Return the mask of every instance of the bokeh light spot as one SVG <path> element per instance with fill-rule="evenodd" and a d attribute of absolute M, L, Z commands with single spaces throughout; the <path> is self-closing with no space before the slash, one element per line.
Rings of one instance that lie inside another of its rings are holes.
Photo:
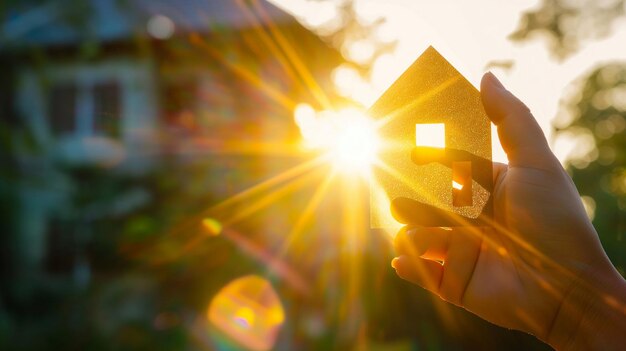
<path fill-rule="evenodd" d="M 207 313 L 210 324 L 222 332 L 235 342 L 250 350 L 261 351 L 271 349 L 275 343 L 279 331 L 284 321 L 284 309 L 278 296 L 268 281 L 256 275 L 250 275 L 236 279 L 225 286 L 217 293 L 211 302 Z"/>
<path fill-rule="evenodd" d="M 170 38 L 173 34 L 175 29 L 175 25 L 171 19 L 165 16 L 161 15 L 156 15 L 151 17 L 148 21 L 147 26 L 147 30 L 149 34 L 153 37 L 157 39 L 166 39 Z"/>
<path fill-rule="evenodd" d="M 594 217 L 595 219 L 596 204 L 595 200 L 592 197 L 588 196 L 581 196 L 581 199 L 586 213 L 589 219 L 593 221 Z"/>
<path fill-rule="evenodd" d="M 215 219 L 211 218 L 206 218 L 202 220 L 202 225 L 203 227 L 209 235 L 214 236 L 221 234 L 223 228 L 221 223 Z"/>
<path fill-rule="evenodd" d="M 254 323 L 254 313 L 251 309 L 246 307 L 241 307 L 235 314 L 234 320 L 240 327 L 245 328 L 250 328 Z"/>

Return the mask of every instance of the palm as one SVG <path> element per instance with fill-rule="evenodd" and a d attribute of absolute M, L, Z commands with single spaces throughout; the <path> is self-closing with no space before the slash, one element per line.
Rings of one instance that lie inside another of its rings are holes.
<path fill-rule="evenodd" d="M 542 245 L 536 233 L 542 232 L 535 222 L 523 222 L 522 218 L 530 214 L 521 211 L 527 211 L 529 207 L 519 207 L 519 203 L 529 196 L 540 195 L 547 190 L 540 187 L 530 187 L 531 195 L 523 184 L 531 184 L 539 171 L 516 168 L 507 169 L 501 166 L 496 169 L 496 180 L 494 188 L 494 204 L 496 209 L 507 209 L 503 212 L 495 211 L 495 226 L 486 230 L 487 244 L 481 246 L 479 256 L 472 277 L 470 277 L 464 303 L 466 308 L 492 322 L 506 327 L 524 330 L 543 336 L 550 327 L 550 323 L 558 308 L 562 287 L 555 285 L 554 294 L 546 294 L 545 288 L 539 286 L 538 278 L 543 275 L 535 261 L 541 257 L 534 257 L 530 250 L 520 247 L 525 244 L 532 248 Z M 509 306 L 515 300 L 516 309 L 502 308 Z M 544 283 L 554 285 L 551 281 Z M 515 231 L 510 228 L 520 228 Z"/>
<path fill-rule="evenodd" d="M 547 336 L 553 320 L 569 285 L 573 282 L 570 263 L 579 262 L 581 253 L 586 252 L 584 240 L 579 241 L 578 245 L 565 247 L 562 238 L 557 235 L 549 236 L 545 233 L 573 233 L 575 229 L 554 232 L 553 228 L 561 228 L 567 223 L 579 222 L 573 214 L 581 210 L 574 206 L 563 212 L 563 203 L 578 204 L 577 199 L 562 199 L 571 196 L 557 167 L 550 171 L 528 168 L 497 165 L 495 170 L 494 203 L 496 209 L 504 209 L 495 213 L 495 225 L 485 231 L 485 244 L 480 247 L 480 251 L 472 276 L 468 278 L 468 284 L 463 303 L 467 309 L 499 325 L 527 331 L 542 337 Z M 515 309 L 508 308 L 514 303 Z M 549 258 L 543 253 L 551 253 Z"/>
<path fill-rule="evenodd" d="M 585 305 L 580 303 L 581 294 L 589 294 L 598 289 L 588 283 L 603 280 L 594 278 L 602 272 L 611 272 L 613 268 L 605 255 L 595 230 L 587 217 L 574 184 L 551 152 L 539 126 L 526 106 L 505 89 L 493 76 L 487 74 L 481 84 L 481 96 L 485 110 L 497 127 L 500 141 L 510 161 L 510 166 L 495 164 L 493 194 L 494 218 L 486 221 L 487 226 L 481 228 L 460 226 L 449 228 L 433 227 L 449 220 L 451 226 L 462 224 L 454 214 L 405 198 L 393 199 L 392 212 L 399 221 L 409 224 L 396 236 L 395 245 L 399 255 L 391 262 L 399 276 L 433 292 L 445 300 L 463 307 L 485 319 L 499 325 L 529 332 L 548 342 L 563 343 L 573 339 L 566 333 L 577 330 Z M 419 155 L 411 157 L 416 162 L 443 162 Z M 551 336 L 556 327 L 556 340 Z"/>

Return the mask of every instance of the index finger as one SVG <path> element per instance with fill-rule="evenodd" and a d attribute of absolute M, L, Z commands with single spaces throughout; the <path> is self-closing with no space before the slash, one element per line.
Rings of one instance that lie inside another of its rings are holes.
<path fill-rule="evenodd" d="M 429 227 L 452 227 L 472 225 L 471 219 L 463 217 L 455 213 L 431 205 L 425 204 L 408 198 L 400 197 L 393 200 L 391 204 L 391 212 L 394 218 L 401 223 Z"/>

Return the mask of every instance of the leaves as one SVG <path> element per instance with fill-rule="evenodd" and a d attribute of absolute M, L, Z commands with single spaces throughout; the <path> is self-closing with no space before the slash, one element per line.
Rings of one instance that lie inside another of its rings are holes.
<path fill-rule="evenodd" d="M 539 35 L 547 37 L 549 48 L 558 58 L 563 59 L 577 51 L 586 41 L 604 38 L 609 34 L 615 21 L 625 14 L 624 0 L 607 0 L 603 1 L 591 0 L 576 1 L 562 0 L 542 0 L 540 7 L 528 11 L 522 15 L 519 27 L 509 38 L 515 41 L 525 41 L 533 39 Z"/>

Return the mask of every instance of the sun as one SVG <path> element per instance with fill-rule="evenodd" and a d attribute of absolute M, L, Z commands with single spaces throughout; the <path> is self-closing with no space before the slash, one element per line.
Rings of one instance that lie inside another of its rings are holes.
<path fill-rule="evenodd" d="M 369 176 L 372 165 L 376 162 L 380 142 L 376 130 L 376 123 L 363 111 L 356 108 L 349 108 L 316 112 L 308 105 L 302 104 L 296 108 L 294 115 L 296 122 L 300 128 L 305 145 L 309 148 L 320 150 L 324 152 L 336 171 L 345 175 Z"/>
<path fill-rule="evenodd" d="M 379 143 L 375 125 L 371 119 L 358 111 L 344 110 L 339 112 L 339 122 L 334 142 L 329 151 L 334 167 L 343 173 L 363 175 L 369 173 L 371 167 L 376 160 Z"/>

